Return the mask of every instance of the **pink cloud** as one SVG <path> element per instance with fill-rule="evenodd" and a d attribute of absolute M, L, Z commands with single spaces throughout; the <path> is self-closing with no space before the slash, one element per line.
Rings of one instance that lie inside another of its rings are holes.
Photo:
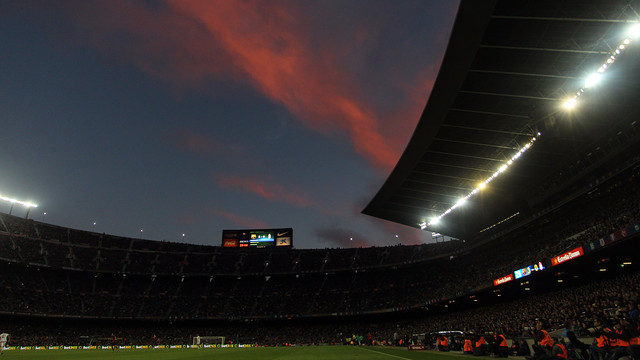
<path fill-rule="evenodd" d="M 167 135 L 172 144 L 179 149 L 189 151 L 201 155 L 207 155 L 225 148 L 215 143 L 213 139 L 211 138 L 195 132 L 189 129 L 184 128 L 182 129 L 178 129 L 172 133 Z"/>
<path fill-rule="evenodd" d="M 200 222 L 200 218 L 197 216 L 191 213 L 183 213 L 178 216 L 178 218 L 180 223 L 190 225 L 194 225 Z"/>
<path fill-rule="evenodd" d="M 342 228 L 324 227 L 315 229 L 315 234 L 325 243 L 341 248 L 368 247 L 372 245 L 365 237 L 355 232 Z"/>
<path fill-rule="evenodd" d="M 258 180 L 253 178 L 233 175 L 218 176 L 216 180 L 220 187 L 228 189 L 236 189 L 257 195 L 271 201 L 281 201 L 301 207 L 306 207 L 312 205 L 312 200 L 303 195 L 295 193 L 285 188 L 278 184 L 268 183 L 263 179 Z"/>
<path fill-rule="evenodd" d="M 379 120 L 372 108 L 362 101 L 356 98 L 354 84 L 350 84 L 348 74 L 338 69 L 331 51 L 320 51 L 311 47 L 304 35 L 309 31 L 298 19 L 305 18 L 298 14 L 295 6 L 286 7 L 270 2 L 210 2 L 182 0 L 170 2 L 172 7 L 186 16 L 196 18 L 210 33 L 224 52 L 232 59 L 233 69 L 241 71 L 252 85 L 270 99 L 281 104 L 312 128 L 322 130 L 338 127 L 349 134 L 356 151 L 377 166 L 387 170 L 393 167 L 398 157 L 379 130 Z"/>
<path fill-rule="evenodd" d="M 257 229 L 264 228 L 268 228 L 268 224 L 261 220 L 245 217 L 231 212 L 220 209 L 210 207 L 206 207 L 204 210 L 208 213 L 212 215 L 232 222 L 239 227 L 244 228 L 252 228 Z"/>
<path fill-rule="evenodd" d="M 403 225 L 386 221 L 381 222 L 377 221 L 373 224 L 381 227 L 381 233 L 389 234 L 391 237 L 387 244 L 392 245 L 400 243 L 406 245 L 416 245 L 423 244 L 427 240 L 430 235 L 430 233 Z"/>
<path fill-rule="evenodd" d="M 210 79 L 227 79 L 248 84 L 274 102 L 284 106 L 301 121 L 314 130 L 330 133 L 337 129 L 349 135 L 355 151 L 385 173 L 394 166 L 416 123 L 423 104 L 417 105 L 399 99 L 394 103 L 398 116 L 389 117 L 389 113 L 380 111 L 377 99 L 368 99 L 362 95 L 362 88 L 370 85 L 389 86 L 389 92 L 399 88 L 385 80 L 381 83 L 363 83 L 355 77 L 351 68 L 354 64 L 344 60 L 353 57 L 367 58 L 355 53 L 354 46 L 369 47 L 374 36 L 381 36 L 374 22 L 347 28 L 352 33 L 344 34 L 354 42 L 336 41 L 335 36 L 339 31 L 324 31 L 322 22 L 311 23 L 304 21 L 317 9 L 294 2 L 169 0 L 152 6 L 139 2 L 117 1 L 95 2 L 76 1 L 68 4 L 68 14 L 80 29 L 73 35 L 82 37 L 106 53 L 124 62 L 132 62 L 151 75 L 162 79 L 179 88 L 202 91 Z M 415 79 L 410 70 L 393 70 L 397 72 L 405 71 L 402 79 Z M 426 87 L 420 82 L 419 98 L 424 99 Z M 427 82 L 432 83 L 434 78 L 428 78 Z"/>

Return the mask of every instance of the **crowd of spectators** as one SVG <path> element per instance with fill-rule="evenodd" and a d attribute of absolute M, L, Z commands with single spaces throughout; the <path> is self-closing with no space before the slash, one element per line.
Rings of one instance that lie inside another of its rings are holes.
<path fill-rule="evenodd" d="M 394 265 L 419 262 L 445 255 L 460 246 L 463 241 L 456 240 L 412 246 L 395 246 L 366 248 L 296 249 L 238 249 L 118 237 L 55 226 L 0 213 L 0 259 L 50 267 L 105 272 L 143 274 L 187 274 L 191 275 L 228 274 L 238 275 L 323 272 L 384 267 Z"/>
<path fill-rule="evenodd" d="M 26 346 L 41 345 L 86 345 L 98 343 L 113 333 L 122 339 L 122 344 L 139 345 L 150 345 L 152 336 L 157 336 L 162 344 L 190 344 L 195 335 L 224 336 L 227 342 L 263 345 L 275 345 L 294 344 L 301 345 L 342 344 L 355 333 L 379 344 L 406 344 L 424 342 L 433 346 L 433 339 L 428 335 L 443 331 L 460 331 L 460 335 L 451 339 L 461 345 L 463 336 L 471 334 L 484 335 L 500 333 L 511 339 L 531 338 L 537 323 L 541 323 L 548 332 L 560 336 L 570 330 L 582 337 L 594 337 L 595 321 L 613 322 L 623 318 L 637 327 L 640 295 L 640 272 L 634 271 L 591 282 L 502 303 L 471 307 L 421 316 L 404 317 L 400 320 L 388 317 L 318 320 L 239 321 L 223 322 L 146 322 L 66 320 L 46 318 L 15 318 L 0 320 L 0 328 L 12 335 L 12 345 Z"/>
<path fill-rule="evenodd" d="M 209 319 L 264 318 L 321 315 L 347 315 L 404 310 L 442 299 L 462 296 L 492 285 L 492 281 L 525 266 L 549 261 L 551 257 L 578 246 L 585 246 L 601 237 L 640 221 L 640 177 L 638 170 L 625 173 L 566 205 L 560 219 L 552 213 L 504 236 L 488 246 L 474 248 L 460 241 L 414 246 L 396 246 L 372 248 L 302 250 L 290 249 L 257 249 L 247 250 L 122 238 L 63 228 L 0 214 L 0 283 L 10 296 L 0 300 L 1 312 L 17 314 L 142 319 Z M 496 249 L 500 249 L 500 261 L 496 261 Z"/>
<path fill-rule="evenodd" d="M 537 319 L 544 319 L 548 329 L 559 329 L 570 323 L 575 334 L 588 335 L 596 320 L 623 313 L 637 321 L 639 274 L 635 273 L 495 306 L 479 307 L 403 320 L 363 320 L 362 315 L 404 313 L 468 295 L 492 286 L 492 281 L 528 265 L 543 263 L 548 267 L 550 258 L 581 245 L 585 249 L 602 238 L 640 222 L 640 170 L 630 168 L 562 206 L 557 212 L 542 215 L 482 246 L 457 240 L 434 244 L 345 249 L 255 249 L 247 250 L 126 238 L 65 228 L 0 213 L 0 288 L 6 296 L 0 297 L 0 314 L 16 318 L 1 326 L 8 328 L 15 343 L 34 345 L 63 344 L 84 344 L 108 338 L 109 333 L 117 333 L 130 344 L 148 344 L 154 333 L 166 343 L 185 344 L 196 334 L 221 335 L 238 342 L 272 345 L 288 343 L 342 343 L 349 335 L 358 334 L 392 344 L 417 341 L 414 335 L 446 330 L 480 333 L 499 331 L 509 337 L 529 336 Z M 299 324 L 313 318 L 342 320 Z M 82 321 L 99 319 L 99 325 L 88 328 Z M 345 321 L 358 314 L 360 321 Z M 60 322 L 52 322 L 48 319 L 66 319 Z M 122 326 L 127 320 L 135 325 Z"/>

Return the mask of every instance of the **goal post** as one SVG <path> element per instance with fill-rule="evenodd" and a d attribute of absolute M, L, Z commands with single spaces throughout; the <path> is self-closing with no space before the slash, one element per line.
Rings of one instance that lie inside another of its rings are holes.
<path fill-rule="evenodd" d="M 209 345 L 219 345 L 221 346 L 225 344 L 225 337 L 223 336 L 194 336 L 193 339 L 192 345 L 196 346 Z"/>

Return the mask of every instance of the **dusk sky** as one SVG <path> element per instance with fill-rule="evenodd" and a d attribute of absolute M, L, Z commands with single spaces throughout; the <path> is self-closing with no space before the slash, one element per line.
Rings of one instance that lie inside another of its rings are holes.
<path fill-rule="evenodd" d="M 244 1 L 150 0 L 140 1 L 92 0 L 62 1 L 0 0 L 0 194 L 40 205 L 28 213 L 31 219 L 63 226 L 122 236 L 220 246 L 222 229 L 278 228 L 293 227 L 295 248 L 357 247 L 431 242 L 430 233 L 360 214 L 392 171 L 414 131 L 436 77 L 448 40 L 459 2 L 436 0 L 400 1 Z M 12 214 L 25 217 L 26 209 L 16 206 Z M 1 202 L 0 211 L 9 212 L 9 203 Z"/>

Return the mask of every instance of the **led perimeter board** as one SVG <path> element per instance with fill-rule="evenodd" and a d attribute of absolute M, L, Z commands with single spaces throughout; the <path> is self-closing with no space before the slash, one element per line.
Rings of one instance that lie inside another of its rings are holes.
<path fill-rule="evenodd" d="M 222 247 L 229 248 L 259 248 L 274 247 L 291 248 L 293 244 L 292 228 L 281 228 L 277 229 L 263 229 L 241 230 L 223 230 L 222 237 Z"/>

